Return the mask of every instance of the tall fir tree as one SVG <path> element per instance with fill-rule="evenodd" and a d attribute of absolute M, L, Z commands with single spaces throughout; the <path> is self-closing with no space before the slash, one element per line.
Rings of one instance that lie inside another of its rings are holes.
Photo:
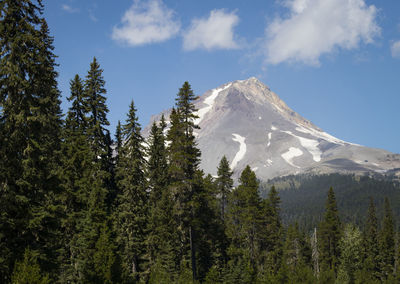
<path fill-rule="evenodd" d="M 151 127 L 150 134 L 148 141 L 149 146 L 148 148 L 147 155 L 149 156 L 147 169 L 148 173 L 150 194 L 150 201 L 152 206 L 156 206 L 157 201 L 161 199 L 162 191 L 168 186 L 168 172 L 167 155 L 165 143 L 165 137 L 164 133 L 166 126 L 165 118 L 162 116 L 159 126 L 154 122 Z"/>
<path fill-rule="evenodd" d="M 339 245 L 341 253 L 339 260 L 337 281 L 341 283 L 354 283 L 356 279 L 356 276 L 360 271 L 362 267 L 362 236 L 361 232 L 358 228 L 351 224 L 347 224 L 344 229 L 342 236 L 339 242 Z"/>
<path fill-rule="evenodd" d="M 67 99 L 71 102 L 71 106 L 68 112 L 64 131 L 62 149 L 62 163 L 63 167 L 62 178 L 62 186 L 63 190 L 60 197 L 64 210 L 62 222 L 63 241 L 63 249 L 61 255 L 61 261 L 62 265 L 60 275 L 60 281 L 65 282 L 81 282 L 89 279 L 94 266 L 93 260 L 94 252 L 94 247 L 97 241 L 97 234 L 102 226 L 106 213 L 103 199 L 107 193 L 103 186 L 102 178 L 102 174 L 99 163 L 93 163 L 96 159 L 88 138 L 87 114 L 85 106 L 85 93 L 83 87 L 82 81 L 77 74 L 70 83 L 71 96 Z M 95 214 L 93 213 L 99 209 L 100 211 Z M 97 213 L 99 216 L 95 217 Z"/>
<path fill-rule="evenodd" d="M 25 284 L 44 284 L 51 283 L 48 275 L 43 275 L 40 267 L 37 261 L 37 256 L 28 248 L 26 248 L 23 257 L 23 261 L 17 261 L 15 265 L 13 273 L 11 279 L 11 283 Z"/>
<path fill-rule="evenodd" d="M 289 225 L 286 233 L 286 237 L 283 249 L 282 266 L 287 270 L 288 278 L 288 283 L 315 283 L 316 279 L 314 278 L 312 269 L 311 268 L 311 249 L 304 236 L 300 231 L 296 222 L 294 225 Z M 281 272 L 283 270 L 281 267 Z"/>
<path fill-rule="evenodd" d="M 70 103 L 71 101 L 71 106 L 67 114 L 66 127 L 67 131 L 79 131 L 85 135 L 87 128 L 87 111 L 85 108 L 85 95 L 84 91 L 83 82 L 79 75 L 77 73 L 74 78 L 70 82 L 70 96 L 67 98 Z M 66 139 L 70 134 L 66 135 Z"/>
<path fill-rule="evenodd" d="M 381 272 L 381 276 L 382 280 L 388 279 L 392 276 L 394 272 L 395 256 L 395 241 L 394 224 L 392 212 L 390 205 L 389 199 L 385 196 L 384 205 L 384 216 L 382 224 L 382 228 L 380 232 L 380 238 L 379 236 L 380 244 L 380 250 Z"/>
<path fill-rule="evenodd" d="M 166 125 L 164 115 L 158 125 L 154 122 L 151 128 L 148 140 L 148 148 L 147 152 L 148 158 L 147 172 L 148 178 L 148 186 L 150 191 L 149 196 L 149 217 L 148 230 L 149 234 L 147 239 L 148 253 L 151 268 L 157 268 L 159 274 L 162 270 L 171 273 L 172 268 L 170 263 L 166 263 L 165 259 L 172 259 L 173 255 L 164 255 L 172 253 L 171 249 L 173 246 L 169 243 L 171 240 L 171 223 L 172 213 L 171 208 L 172 204 L 168 192 L 168 171 L 167 156 L 165 144 L 165 137 L 164 132 Z"/>
<path fill-rule="evenodd" d="M 89 115 L 88 120 L 88 134 L 91 142 L 92 148 L 98 160 L 105 155 L 107 152 L 107 135 L 108 131 L 105 127 L 109 125 L 108 119 L 107 118 L 108 108 L 106 104 L 106 96 L 105 81 L 102 74 L 103 72 L 95 56 L 90 64 L 90 68 L 86 77 L 84 91 L 85 89 L 85 103 L 86 111 Z"/>
<path fill-rule="evenodd" d="M 56 239 L 58 229 L 57 214 L 58 207 L 54 196 L 59 188 L 59 155 L 61 124 L 61 115 L 59 93 L 57 86 L 55 66 L 55 56 L 53 52 L 53 39 L 49 34 L 48 27 L 42 16 L 42 1 L 19 0 L 21 1 L 4 0 L 0 6 L 0 47 L 2 51 L 0 57 L 0 107 L 1 111 L 0 128 L 1 143 L 0 182 L 1 193 L 0 204 L 2 209 L 0 231 L 1 241 L 0 250 L 0 276 L 3 281 L 8 281 L 15 260 L 21 257 L 26 246 L 30 246 L 32 251 L 38 254 L 38 262 L 47 271 L 53 271 L 56 266 L 54 254 L 58 245 Z"/>
<path fill-rule="evenodd" d="M 320 254 L 320 264 L 321 270 L 332 271 L 336 273 L 338 265 L 338 261 L 340 254 L 339 243 L 341 236 L 341 223 L 339 218 L 335 195 L 332 187 L 328 190 L 328 195 L 325 207 L 325 213 L 323 221 L 319 224 L 318 237 L 318 242 Z"/>
<path fill-rule="evenodd" d="M 181 261 L 182 266 L 190 263 L 190 268 L 192 271 L 193 279 L 197 279 L 196 256 L 196 251 L 195 212 L 192 201 L 197 193 L 195 190 L 201 188 L 195 186 L 195 177 L 200 161 L 200 151 L 197 147 L 193 133 L 194 129 L 198 128 L 194 123 L 196 109 L 193 103 L 195 97 L 189 83 L 185 82 L 179 90 L 176 100 L 176 109 L 173 109 L 170 115 L 171 126 L 168 132 L 167 139 L 171 142 L 168 147 L 168 154 L 169 166 L 168 171 L 170 178 L 170 189 L 172 193 L 174 201 L 174 216 L 179 229 L 177 232 L 181 244 L 178 257 Z"/>
<path fill-rule="evenodd" d="M 364 254 L 364 270 L 365 268 L 364 274 L 368 274 L 371 279 L 378 280 L 380 275 L 379 255 L 378 228 L 378 219 L 377 221 L 375 206 L 373 200 L 371 196 L 366 221 L 365 228 L 363 236 Z"/>
<path fill-rule="evenodd" d="M 116 155 L 115 162 L 116 166 L 119 162 L 119 155 L 121 151 L 122 143 L 123 145 L 122 136 L 122 127 L 119 119 L 118 121 L 115 134 L 115 149 Z"/>
<path fill-rule="evenodd" d="M 259 256 L 258 241 L 261 230 L 261 200 L 258 193 L 259 182 L 257 181 L 255 173 L 251 170 L 249 166 L 246 166 L 239 179 L 240 183 L 238 187 L 232 191 L 229 202 L 227 233 L 231 244 L 228 250 L 230 258 L 229 268 L 233 273 L 237 267 L 242 267 L 244 275 L 240 275 L 239 279 L 248 279 L 251 281 L 255 281 L 257 273 L 257 261 Z"/>
<path fill-rule="evenodd" d="M 228 259 L 227 250 L 229 246 L 229 241 L 226 232 L 226 220 L 225 216 L 227 211 L 228 197 L 231 193 L 233 186 L 232 172 L 229 165 L 228 161 L 224 155 L 217 169 L 217 177 L 213 183 L 211 175 L 205 179 L 206 186 L 211 189 L 209 194 L 212 198 L 211 203 L 217 217 L 214 227 L 215 232 L 213 233 L 215 246 L 213 249 L 215 262 L 213 268 L 213 273 L 217 272 L 220 276 L 227 265 Z M 206 184 L 208 180 L 209 185 Z"/>
<path fill-rule="evenodd" d="M 146 191 L 146 181 L 145 170 L 146 162 L 144 158 L 143 139 L 141 135 L 141 128 L 136 115 L 136 109 L 132 100 L 130 105 L 126 123 L 122 127 L 123 144 L 120 149 L 119 160 L 116 170 L 116 174 L 120 193 L 117 198 L 117 208 L 115 213 L 114 222 L 115 229 L 117 233 L 118 253 L 121 257 L 122 273 L 122 279 L 125 281 L 136 281 L 140 279 L 146 271 L 145 246 L 146 234 L 146 230 L 148 219 L 148 195 Z"/>
<path fill-rule="evenodd" d="M 233 172 L 231 170 L 227 159 L 226 156 L 223 156 L 220 162 L 217 170 L 217 174 L 218 176 L 216 180 L 217 188 L 217 193 L 220 197 L 220 214 L 222 221 L 223 223 L 225 219 L 225 214 L 227 202 L 227 197 L 231 191 L 233 187 L 233 183 L 232 176 Z"/>
<path fill-rule="evenodd" d="M 260 259 L 260 266 L 264 266 L 262 270 L 266 270 L 267 274 L 276 274 L 278 271 L 281 263 L 283 242 L 283 230 L 280 215 L 280 198 L 276 190 L 275 186 L 272 186 L 268 194 L 267 198 L 263 200 L 261 209 L 262 211 L 262 234 L 260 238 L 260 247 L 262 252 L 262 256 Z"/>

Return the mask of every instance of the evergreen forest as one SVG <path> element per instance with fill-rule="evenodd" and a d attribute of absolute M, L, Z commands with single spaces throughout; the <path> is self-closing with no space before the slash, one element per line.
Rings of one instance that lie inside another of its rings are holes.
<path fill-rule="evenodd" d="M 196 111 L 193 103 L 196 97 L 188 81 L 179 88 L 167 127 L 166 117 L 152 124 L 149 137 L 144 137 L 133 100 L 112 137 L 109 129 L 106 82 L 99 61 L 93 57 L 86 74 L 76 75 L 70 80 L 69 109 L 65 115 L 60 108 L 61 95 L 57 85 L 56 57 L 52 37 L 43 14 L 43 6 L 40 0 L 1 0 L 0 8 L 0 283 L 297 283 L 400 283 L 400 254 L 399 237 L 390 200 L 375 193 L 359 200 L 361 209 L 356 219 L 344 218 L 335 196 L 335 183 L 318 185 L 321 208 L 317 219 L 307 221 L 281 205 L 283 196 L 291 190 L 279 191 L 273 185 L 262 186 L 249 165 L 242 171 L 236 187 L 227 157 L 222 158 L 217 169 L 217 176 L 213 177 L 200 169 L 201 154 L 194 135 Z M 347 207 L 345 216 L 352 216 Z"/>

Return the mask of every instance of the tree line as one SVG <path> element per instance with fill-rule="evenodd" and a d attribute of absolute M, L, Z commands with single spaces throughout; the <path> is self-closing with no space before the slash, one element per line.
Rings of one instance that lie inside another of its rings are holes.
<path fill-rule="evenodd" d="M 364 229 L 360 229 L 353 224 L 341 224 L 333 188 L 328 191 L 324 218 L 312 234 L 301 230 L 295 223 L 286 227 L 281 224 L 279 192 L 272 186 L 264 200 L 259 195 L 259 180 L 248 165 L 242 172 L 235 188 L 228 160 L 222 157 L 215 178 L 199 169 L 201 153 L 196 144 L 194 131 L 199 127 L 193 123 L 197 117 L 194 105 L 195 96 L 189 83 L 185 82 L 179 90 L 170 116 L 152 124 L 149 137 L 145 140 L 142 135 L 135 105 L 131 102 L 125 121 L 118 124 L 113 140 L 108 127 L 105 81 L 98 61 L 94 58 L 85 77 L 77 75 L 70 81 L 69 108 L 65 118 L 61 112 L 53 41 L 42 13 L 42 1 L 18 0 L 5 0 L 0 3 L 0 134 L 0 282 L 7 283 L 335 283 L 354 283 L 395 282 L 399 279 L 397 241 L 391 209 L 387 199 L 382 225 L 378 226 L 374 204 L 371 199 Z"/>
<path fill-rule="evenodd" d="M 334 187 L 337 205 L 340 209 L 339 215 L 343 223 L 352 223 L 360 227 L 364 227 L 365 215 L 368 209 L 370 196 L 374 199 L 378 219 L 383 218 L 384 206 L 384 198 L 388 197 L 391 204 L 393 216 L 394 220 L 399 220 L 400 214 L 400 184 L 396 177 L 388 175 L 361 175 L 332 173 L 330 174 L 301 174 L 293 176 L 287 176 L 275 178 L 266 182 L 260 182 L 260 194 L 264 199 L 273 184 L 279 192 L 281 200 L 281 217 L 284 225 L 288 225 L 297 221 L 302 230 L 312 231 L 318 224 L 322 220 L 324 212 L 324 202 L 326 198 L 326 193 L 330 187 Z"/>

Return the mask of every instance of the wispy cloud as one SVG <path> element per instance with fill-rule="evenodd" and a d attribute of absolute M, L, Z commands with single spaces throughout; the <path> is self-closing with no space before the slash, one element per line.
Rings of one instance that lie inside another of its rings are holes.
<path fill-rule="evenodd" d="M 266 62 L 270 64 L 278 64 L 284 62 L 300 62 L 311 65 L 319 65 L 321 55 L 330 53 L 338 49 L 345 49 L 349 50 L 358 48 L 361 42 L 366 43 L 373 43 L 375 37 L 380 34 L 380 28 L 376 22 L 377 10 L 373 5 L 367 6 L 364 0 L 287 0 L 283 2 L 285 7 L 289 9 L 289 17 L 283 19 L 279 17 L 272 21 L 266 28 L 266 39 L 263 45 L 263 50 L 266 56 Z"/>
<path fill-rule="evenodd" d="M 218 10 L 212 10 L 207 18 L 193 19 L 190 27 L 183 36 L 184 38 L 183 46 L 185 50 L 204 49 L 208 50 L 217 49 L 232 49 L 239 48 L 239 44 L 235 41 L 234 28 L 239 23 L 239 18 L 235 12 L 227 12 L 222 9 Z"/>
<path fill-rule="evenodd" d="M 88 9 L 88 12 L 90 20 L 92 20 L 94 22 L 98 22 L 98 19 L 95 14 L 93 9 Z"/>
<path fill-rule="evenodd" d="M 175 19 L 175 12 L 163 4 L 162 0 L 150 0 L 150 1 L 143 3 L 136 1 L 133 4 L 125 13 L 122 18 L 120 25 L 113 28 L 112 38 L 117 41 L 127 44 L 131 46 L 136 46 L 165 41 L 175 36 L 180 30 L 180 22 Z"/>
<path fill-rule="evenodd" d="M 391 44 L 391 53 L 393 58 L 399 58 L 400 60 L 400 40 L 396 41 Z"/>
<path fill-rule="evenodd" d="M 78 13 L 79 11 L 79 9 L 77 8 L 71 7 L 70 5 L 64 4 L 61 6 L 62 10 L 63 10 L 69 13 Z"/>

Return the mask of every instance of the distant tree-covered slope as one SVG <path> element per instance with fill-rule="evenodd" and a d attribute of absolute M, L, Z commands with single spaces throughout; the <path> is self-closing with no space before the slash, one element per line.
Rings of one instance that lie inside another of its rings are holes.
<path fill-rule="evenodd" d="M 368 208 L 368 201 L 371 196 L 377 205 L 377 214 L 379 218 L 383 215 L 384 198 L 388 197 L 392 205 L 395 222 L 400 218 L 400 187 L 399 182 L 390 177 L 380 176 L 375 177 L 334 174 L 327 175 L 306 175 L 288 176 L 274 179 L 261 184 L 261 196 L 265 197 L 273 184 L 276 187 L 282 200 L 281 211 L 283 222 L 287 224 L 297 221 L 301 227 L 310 230 L 319 223 L 323 215 L 324 205 L 327 193 L 330 187 L 334 187 L 341 219 L 344 223 L 351 222 L 359 225 L 363 225 Z"/>

